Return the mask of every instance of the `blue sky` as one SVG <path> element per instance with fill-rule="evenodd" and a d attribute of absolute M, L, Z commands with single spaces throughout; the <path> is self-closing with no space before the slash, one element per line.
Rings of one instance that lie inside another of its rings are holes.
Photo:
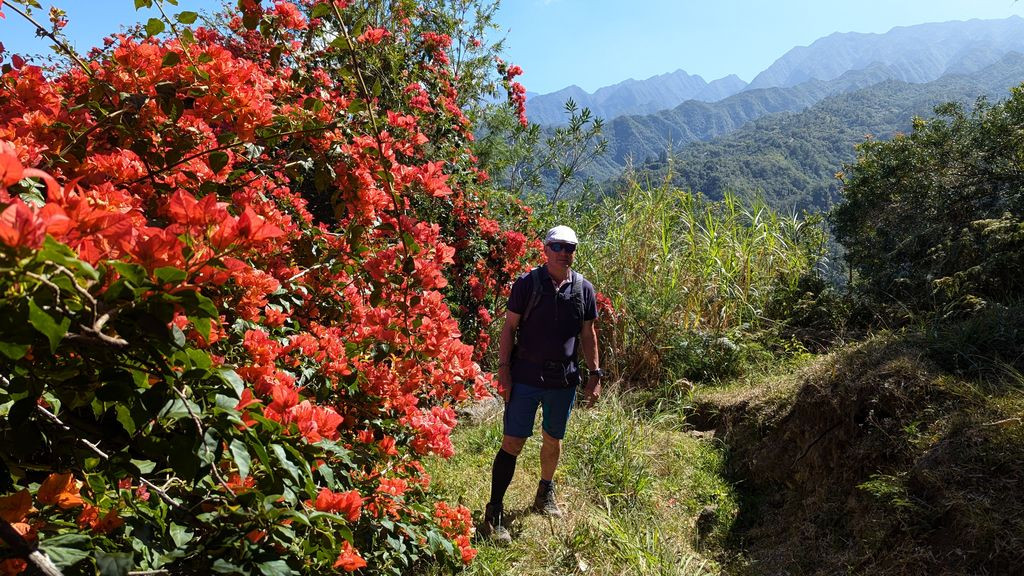
<path fill-rule="evenodd" d="M 1024 0 L 789 0 L 503 0 L 499 21 L 507 33 L 506 48 L 508 60 L 524 67 L 523 83 L 530 92 L 547 93 L 574 83 L 590 92 L 629 78 L 641 79 L 681 69 L 710 81 L 734 73 L 747 82 L 794 46 L 807 46 L 815 40 L 836 32 L 884 33 L 894 27 L 953 20 L 1002 18 L 1024 14 Z"/>
<path fill-rule="evenodd" d="M 640 79 L 681 69 L 710 81 L 733 73 L 748 81 L 794 46 L 803 46 L 834 32 L 883 33 L 896 26 L 976 18 L 1002 18 L 1024 14 L 1024 0 L 537 0 L 503 0 L 497 21 L 506 40 L 506 60 L 524 67 L 523 82 L 531 92 L 546 93 L 574 84 L 590 91 L 631 78 Z M 66 31 L 83 53 L 121 25 L 147 19 L 152 14 L 134 10 L 133 0 L 65 0 L 57 3 L 68 11 L 71 23 Z M 46 45 L 32 38 L 31 28 L 8 9 L 7 20 L 0 20 L 0 39 L 10 51 L 40 52 Z M 180 0 L 176 11 L 218 7 L 219 0 Z M 45 10 L 38 15 L 45 21 Z"/>

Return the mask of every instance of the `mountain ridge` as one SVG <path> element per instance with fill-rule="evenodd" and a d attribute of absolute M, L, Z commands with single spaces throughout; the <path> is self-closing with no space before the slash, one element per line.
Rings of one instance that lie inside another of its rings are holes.
<path fill-rule="evenodd" d="M 568 120 L 564 107 L 566 100 L 571 97 L 580 108 L 589 107 L 594 116 L 609 121 L 620 117 L 653 114 L 672 109 L 689 100 L 716 103 L 738 94 L 769 88 L 792 88 L 813 80 L 832 81 L 851 71 L 887 65 L 890 78 L 923 84 L 950 73 L 971 72 L 985 67 L 1012 51 L 1024 52 L 1024 17 L 1012 16 L 1004 19 L 977 19 L 929 23 L 895 27 L 884 33 L 837 32 L 816 40 L 809 45 L 793 47 L 761 72 L 748 84 L 734 74 L 707 83 L 698 75 L 690 75 L 681 69 L 642 80 L 628 79 L 613 85 L 599 88 L 592 94 L 575 85 L 548 94 L 530 95 L 527 102 L 527 113 L 530 121 L 543 125 L 564 125 Z"/>

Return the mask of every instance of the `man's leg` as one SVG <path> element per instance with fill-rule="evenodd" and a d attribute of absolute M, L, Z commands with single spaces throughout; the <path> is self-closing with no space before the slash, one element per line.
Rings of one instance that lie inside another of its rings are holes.
<path fill-rule="evenodd" d="M 552 436 L 546 431 L 542 431 L 542 445 L 540 454 L 541 460 L 541 479 L 548 482 L 552 482 L 560 457 L 562 440 Z"/>
<path fill-rule="evenodd" d="M 485 509 L 485 521 L 493 539 L 503 543 L 511 542 L 511 537 L 504 523 L 503 498 L 514 476 L 517 458 L 521 452 L 527 437 L 531 436 L 537 408 L 540 402 L 540 396 L 534 388 L 522 385 L 513 385 L 512 392 L 504 414 L 504 434 L 501 448 L 496 455 L 492 467 L 492 478 L 490 499 Z"/>
<path fill-rule="evenodd" d="M 561 517 L 562 513 L 556 504 L 553 480 L 560 457 L 561 447 L 570 413 L 575 399 L 576 389 L 572 388 L 547 390 L 543 402 L 543 416 L 541 458 L 541 476 L 534 504 L 534 510 L 550 516 Z"/>
<path fill-rule="evenodd" d="M 514 476 L 518 456 L 522 451 L 526 438 L 504 435 L 502 445 L 495 457 L 492 468 L 492 480 L 490 502 L 491 506 L 501 507 L 506 491 Z"/>

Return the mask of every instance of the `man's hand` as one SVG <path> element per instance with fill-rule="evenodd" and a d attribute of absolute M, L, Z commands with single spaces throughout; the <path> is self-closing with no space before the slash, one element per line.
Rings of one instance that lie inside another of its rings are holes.
<path fill-rule="evenodd" d="M 511 383 L 510 368 L 507 364 L 499 367 L 498 376 L 498 390 L 503 400 L 507 404 L 509 401 L 512 382 Z"/>
<path fill-rule="evenodd" d="M 596 375 L 590 375 L 584 390 L 583 407 L 592 407 L 597 401 L 600 396 L 601 390 L 601 378 Z"/>

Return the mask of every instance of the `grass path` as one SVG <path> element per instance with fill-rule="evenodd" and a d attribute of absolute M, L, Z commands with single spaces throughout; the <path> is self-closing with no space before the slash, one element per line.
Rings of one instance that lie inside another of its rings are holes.
<path fill-rule="evenodd" d="M 556 480 L 559 503 L 566 517 L 556 521 L 529 512 L 539 476 L 539 429 L 526 444 L 505 502 L 514 543 L 507 547 L 497 547 L 481 537 L 476 540 L 479 556 L 463 573 L 487 575 L 698 575 L 719 573 L 719 568 L 708 550 L 715 550 L 736 514 L 736 501 L 731 487 L 723 478 L 724 448 L 712 440 L 700 438 L 685 431 L 680 414 L 629 407 L 626 401 L 610 394 L 594 409 L 573 411 Z M 449 460 L 431 460 L 427 466 L 434 488 L 448 500 L 468 505 L 479 523 L 489 492 L 491 463 L 502 438 L 500 419 L 476 426 L 462 425 L 455 433 L 456 456 Z M 701 539 L 694 525 L 701 515 Z"/>

